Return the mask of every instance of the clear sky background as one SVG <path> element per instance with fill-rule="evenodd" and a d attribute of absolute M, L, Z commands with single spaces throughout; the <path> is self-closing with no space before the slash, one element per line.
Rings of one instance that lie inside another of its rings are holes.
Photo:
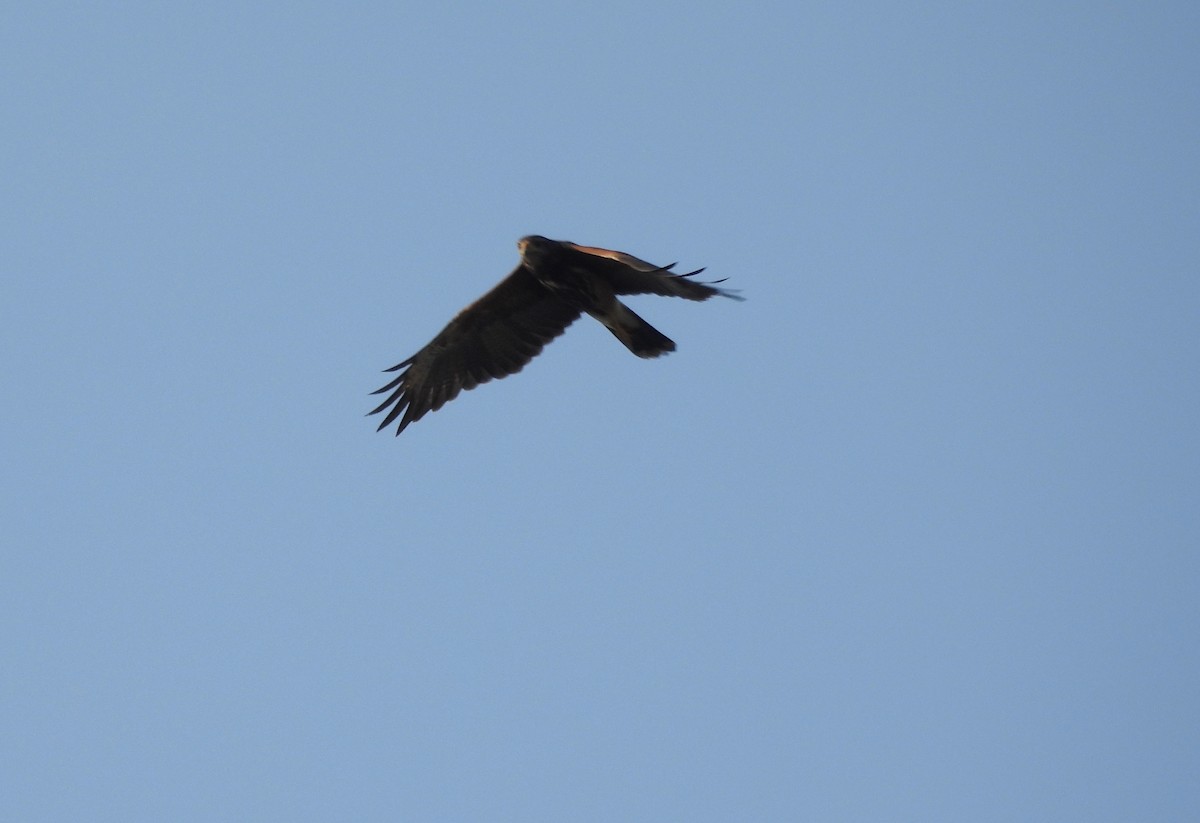
<path fill-rule="evenodd" d="M 0 465 L 0 819 L 16 821 L 672 821 L 1182 821 L 1200 806 L 1200 5 L 1191 3 L 617 3 L 28 3 L 11 5 L 0 22 L 2 461 Z M 671 357 L 641 362 L 594 322 L 581 320 L 521 374 L 471 391 L 394 439 L 365 417 L 385 368 L 407 357 L 515 266 L 517 238 L 533 232 L 726 276 L 747 302 L 634 298 L 632 306 L 679 344 Z"/>

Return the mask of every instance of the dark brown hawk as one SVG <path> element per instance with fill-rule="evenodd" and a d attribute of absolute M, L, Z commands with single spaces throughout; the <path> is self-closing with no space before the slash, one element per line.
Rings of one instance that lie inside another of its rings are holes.
<path fill-rule="evenodd" d="M 689 279 L 704 269 L 681 274 L 670 272 L 674 265 L 656 266 L 622 252 L 532 236 L 523 237 L 517 244 L 522 260 L 514 271 L 484 296 L 460 312 L 430 343 L 410 358 L 385 371 L 403 370 L 396 378 L 372 394 L 388 393 L 387 399 L 369 414 L 388 411 L 378 428 L 382 430 L 399 418 L 396 435 L 410 424 L 476 385 L 517 373 L 584 312 L 601 322 L 634 354 L 648 359 L 676 350 L 675 344 L 617 299 L 617 295 L 654 294 L 702 301 L 717 295 L 742 300 L 735 292 Z"/>

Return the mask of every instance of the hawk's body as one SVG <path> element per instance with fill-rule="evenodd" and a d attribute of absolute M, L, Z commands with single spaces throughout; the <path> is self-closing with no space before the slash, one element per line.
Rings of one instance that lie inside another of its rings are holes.
<path fill-rule="evenodd" d="M 601 322 L 631 351 L 641 357 L 652 358 L 675 349 L 675 344 L 618 300 L 618 295 L 651 293 L 703 301 L 716 295 L 742 299 L 728 290 L 687 279 L 703 270 L 674 275 L 670 266 L 658 267 L 623 253 L 530 235 L 517 242 L 522 258 L 518 267 L 492 290 L 459 313 L 425 348 L 387 371 L 404 369 L 398 377 L 374 393 L 391 393 L 371 414 L 390 408 L 379 427 L 380 431 L 400 417 L 396 434 L 429 412 L 436 410 L 459 394 L 489 380 L 516 373 L 584 312 Z"/>

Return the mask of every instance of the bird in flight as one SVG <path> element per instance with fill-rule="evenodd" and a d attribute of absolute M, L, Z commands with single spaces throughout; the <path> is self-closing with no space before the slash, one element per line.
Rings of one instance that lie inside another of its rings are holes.
<path fill-rule="evenodd" d="M 385 371 L 401 373 L 374 393 L 388 396 L 370 415 L 387 412 L 377 430 L 383 429 L 399 419 L 396 434 L 431 411 L 435 411 L 462 392 L 490 380 L 503 378 L 519 371 L 584 312 L 602 323 L 623 344 L 638 357 L 653 358 L 674 350 L 677 345 L 618 300 L 618 295 L 653 294 L 703 301 L 716 295 L 743 300 L 733 291 L 702 282 L 689 279 L 704 269 L 678 274 L 671 271 L 674 265 L 656 266 L 625 253 L 532 235 L 517 241 L 521 259 L 515 270 L 485 295 L 461 311 L 436 337 L 415 355 Z"/>

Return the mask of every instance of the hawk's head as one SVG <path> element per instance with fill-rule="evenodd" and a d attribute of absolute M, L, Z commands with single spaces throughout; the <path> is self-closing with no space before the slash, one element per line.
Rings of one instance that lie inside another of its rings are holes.
<path fill-rule="evenodd" d="M 517 246 L 523 262 L 530 269 L 535 271 L 542 268 L 560 252 L 560 246 L 558 242 L 539 235 L 531 235 L 522 238 L 518 241 Z"/>

